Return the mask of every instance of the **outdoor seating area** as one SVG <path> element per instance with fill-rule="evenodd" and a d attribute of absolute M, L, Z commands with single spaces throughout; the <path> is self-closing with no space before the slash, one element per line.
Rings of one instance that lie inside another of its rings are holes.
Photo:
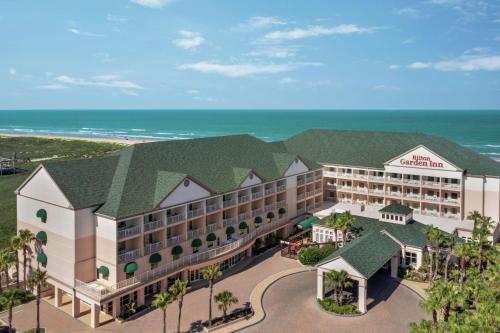
<path fill-rule="evenodd" d="M 0 156 L 0 176 L 4 175 L 11 174 L 15 173 L 15 163 L 13 159 L 11 159 L 3 157 Z"/>

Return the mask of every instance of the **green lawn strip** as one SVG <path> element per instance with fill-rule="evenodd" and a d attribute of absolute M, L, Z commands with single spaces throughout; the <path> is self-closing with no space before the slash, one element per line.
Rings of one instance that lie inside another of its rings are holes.
<path fill-rule="evenodd" d="M 95 157 L 105 155 L 121 149 L 126 145 L 121 144 L 75 140 L 49 139 L 25 137 L 0 137 L 0 156 L 10 158 L 15 152 L 18 158 L 42 159 L 51 158 L 45 161 L 69 160 Z M 23 163 L 16 163 L 17 174 L 0 176 L 0 248 L 6 247 L 9 243 L 10 238 L 16 233 L 16 199 L 14 191 L 38 165 L 44 161 L 39 162 Z"/>

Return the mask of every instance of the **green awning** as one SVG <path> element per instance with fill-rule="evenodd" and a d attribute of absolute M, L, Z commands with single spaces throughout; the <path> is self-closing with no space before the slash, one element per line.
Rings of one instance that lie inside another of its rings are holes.
<path fill-rule="evenodd" d="M 38 253 L 38 254 L 36 258 L 37 262 L 38 262 L 42 264 L 46 264 L 47 262 L 47 257 L 45 253 L 42 252 Z"/>
<path fill-rule="evenodd" d="M 161 255 L 159 253 L 156 253 L 152 254 L 149 258 L 149 262 L 150 264 L 154 264 L 160 262 L 162 259 Z"/>
<path fill-rule="evenodd" d="M 130 274 L 130 273 L 134 273 L 138 268 L 138 264 L 135 262 L 130 262 L 124 266 L 124 272 Z"/>
<path fill-rule="evenodd" d="M 312 224 L 317 221 L 319 220 L 319 218 L 314 216 L 312 216 L 302 221 L 297 224 L 297 227 L 302 230 L 306 230 L 310 228 L 312 228 Z"/>
<path fill-rule="evenodd" d="M 259 216 L 258 216 L 254 219 L 254 223 L 257 224 L 263 223 L 262 222 L 262 218 Z"/>
<path fill-rule="evenodd" d="M 208 242 L 212 242 L 216 241 L 217 238 L 215 234 L 213 233 L 211 233 L 207 235 L 206 239 Z"/>
<path fill-rule="evenodd" d="M 275 216 L 273 212 L 268 212 L 266 216 L 268 219 L 273 219 Z"/>
<path fill-rule="evenodd" d="M 242 230 L 248 229 L 248 224 L 245 222 L 241 222 L 239 225 L 239 229 Z"/>
<path fill-rule="evenodd" d="M 202 246 L 202 241 L 198 238 L 197 238 L 193 240 L 191 244 L 193 248 L 198 248 Z"/>
<path fill-rule="evenodd" d="M 172 248 L 172 255 L 179 255 L 183 253 L 183 250 L 181 246 L 176 246 Z"/>
<path fill-rule="evenodd" d="M 42 220 L 42 222 L 46 222 L 47 217 L 47 213 L 45 209 L 39 209 L 36 214 L 36 216 Z"/>
<path fill-rule="evenodd" d="M 231 226 L 229 226 L 226 230 L 226 234 L 228 235 L 232 235 L 235 231 L 233 227 Z"/>
<path fill-rule="evenodd" d="M 100 266 L 98 269 L 98 272 L 104 276 L 109 276 L 109 271 L 108 267 L 104 266 Z"/>
<path fill-rule="evenodd" d="M 36 239 L 40 242 L 46 242 L 47 240 L 47 235 L 45 231 L 39 231 L 36 235 Z"/>
<path fill-rule="evenodd" d="M 282 207 L 283 208 L 279 208 L 278 212 L 281 216 L 282 215 L 286 213 L 286 209 Z"/>

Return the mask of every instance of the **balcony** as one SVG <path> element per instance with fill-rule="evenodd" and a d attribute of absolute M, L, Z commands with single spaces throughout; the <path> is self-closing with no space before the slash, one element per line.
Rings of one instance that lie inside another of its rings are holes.
<path fill-rule="evenodd" d="M 277 186 L 277 192 L 281 192 L 286 190 L 286 185 L 285 184 Z"/>
<path fill-rule="evenodd" d="M 183 213 L 181 213 L 177 215 L 167 216 L 167 225 L 171 225 L 185 220 L 185 214 Z"/>
<path fill-rule="evenodd" d="M 389 196 L 396 197 L 400 197 L 402 196 L 402 192 L 396 191 L 388 191 L 387 194 Z"/>
<path fill-rule="evenodd" d="M 352 173 L 338 172 L 338 174 L 337 174 L 339 178 L 346 178 L 351 179 L 352 177 Z"/>
<path fill-rule="evenodd" d="M 282 208 L 286 206 L 286 201 L 284 200 L 280 201 L 278 201 L 276 205 L 278 209 L 279 208 Z M 272 210 L 271 208 L 270 210 Z M 266 210 L 267 212 L 267 209 Z"/>
<path fill-rule="evenodd" d="M 238 216 L 238 221 L 241 222 L 246 220 L 248 216 L 247 213 L 240 213 Z"/>
<path fill-rule="evenodd" d="M 405 184 L 416 185 L 420 185 L 420 180 L 410 179 L 404 179 L 403 182 Z"/>
<path fill-rule="evenodd" d="M 323 192 L 322 188 L 318 188 L 313 191 L 315 192 L 313 193 L 318 194 Z"/>
<path fill-rule="evenodd" d="M 248 195 L 241 195 L 243 196 L 238 196 L 238 203 L 242 203 L 247 202 L 250 200 L 250 196 Z"/>
<path fill-rule="evenodd" d="M 273 204 L 267 204 L 269 205 L 265 205 L 265 211 L 268 212 L 269 212 L 275 209 L 275 205 Z"/>
<path fill-rule="evenodd" d="M 461 189 L 461 184 L 455 183 L 442 183 L 442 187 L 444 188 L 457 189 Z"/>
<path fill-rule="evenodd" d="M 290 221 L 285 218 L 275 220 L 270 223 L 263 224 L 260 228 L 252 231 L 243 237 L 229 244 L 203 252 L 193 254 L 182 257 L 177 260 L 168 262 L 154 269 L 138 274 L 131 278 L 119 282 L 110 286 L 96 286 L 95 283 L 85 283 L 75 279 L 75 288 L 78 293 L 81 293 L 95 300 L 99 301 L 125 289 L 164 277 L 171 273 L 179 271 L 191 266 L 199 264 L 227 254 L 239 248 L 252 243 L 255 239 L 281 227 L 287 225 Z"/>
<path fill-rule="evenodd" d="M 144 232 L 147 232 L 162 228 L 165 226 L 165 225 L 164 221 L 160 220 L 156 220 L 158 221 L 149 221 L 144 223 Z"/>
<path fill-rule="evenodd" d="M 402 180 L 401 178 L 393 177 L 386 177 L 386 182 L 395 183 L 399 184 L 403 181 Z"/>
<path fill-rule="evenodd" d="M 151 244 L 146 244 L 144 248 L 144 255 L 148 255 L 159 251 L 165 248 L 166 244 L 166 241 L 157 241 L 159 242 L 149 243 Z"/>
<path fill-rule="evenodd" d="M 209 213 L 213 212 L 218 211 L 221 207 L 219 203 L 214 203 L 216 204 L 210 204 L 206 206 L 206 210 L 208 214 Z"/>
<path fill-rule="evenodd" d="M 230 207 L 236 205 L 236 199 L 231 199 L 227 200 L 224 200 L 223 203 L 223 207 L 225 208 Z"/>
<path fill-rule="evenodd" d="M 338 187 L 337 185 L 337 190 L 344 191 L 351 191 L 352 189 L 352 187 L 350 186 L 343 186 L 339 185 Z"/>
<path fill-rule="evenodd" d="M 192 239 L 198 237 L 199 237 L 204 234 L 204 230 L 201 228 L 197 228 L 199 229 L 190 230 L 189 229 L 187 233 L 187 237 L 188 239 Z"/>
<path fill-rule="evenodd" d="M 126 251 L 128 250 L 126 250 L 118 253 L 118 263 L 122 263 L 126 262 L 131 261 L 141 256 L 141 251 L 140 249 L 137 249 L 133 250 Z"/>
<path fill-rule="evenodd" d="M 306 193 L 306 197 L 309 197 L 314 196 L 314 190 L 312 191 L 307 191 Z"/>
<path fill-rule="evenodd" d="M 384 181 L 384 177 L 382 176 L 378 176 L 370 175 L 368 179 L 370 180 L 383 182 Z"/>
<path fill-rule="evenodd" d="M 443 203 L 458 204 L 460 203 L 460 199 L 459 198 L 453 199 L 455 198 L 443 198 L 442 201 Z"/>
<path fill-rule="evenodd" d="M 429 181 L 423 181 L 422 184 L 423 186 L 428 187 L 434 187 L 432 188 L 440 187 L 440 183 L 439 182 Z"/>
<path fill-rule="evenodd" d="M 262 197 L 263 195 L 263 193 L 261 192 L 253 192 L 252 195 L 252 200 L 254 200 Z"/>
<path fill-rule="evenodd" d="M 297 200 L 303 200 L 305 197 L 305 193 L 299 193 L 301 194 L 297 194 Z"/>
<path fill-rule="evenodd" d="M 355 187 L 354 186 L 353 191 L 360 193 L 368 193 L 368 189 L 365 187 Z"/>
<path fill-rule="evenodd" d="M 322 174 L 320 173 L 321 174 L 316 174 L 314 177 L 315 180 L 319 180 L 322 179 Z"/>
<path fill-rule="evenodd" d="M 306 208 L 301 208 L 297 209 L 297 215 L 299 215 L 304 214 L 306 210 L 304 209 Z"/>
<path fill-rule="evenodd" d="M 265 191 L 264 191 L 266 196 L 268 196 L 274 193 L 275 193 L 274 188 L 268 188 L 270 189 L 265 189 Z"/>
<path fill-rule="evenodd" d="M 305 184 L 305 180 L 303 179 L 298 179 L 297 182 L 297 186 L 301 186 Z"/>
<path fill-rule="evenodd" d="M 421 211 L 421 214 L 424 215 L 433 216 L 438 217 L 439 215 L 438 211 L 436 210 L 429 210 L 425 209 Z"/>
<path fill-rule="evenodd" d="M 204 212 L 203 208 L 195 208 L 197 209 L 189 210 L 187 212 L 187 218 L 190 219 L 195 217 L 200 216 L 204 214 Z"/>
<path fill-rule="evenodd" d="M 370 189 L 369 192 L 371 194 L 379 195 L 383 196 L 384 195 L 384 191 L 381 189 Z"/>
<path fill-rule="evenodd" d="M 186 240 L 186 236 L 184 235 L 175 235 L 177 236 L 172 236 L 167 238 L 167 246 L 173 246 L 178 244 L 181 243 Z"/>
<path fill-rule="evenodd" d="M 315 180 L 314 177 L 315 176 L 310 176 L 306 177 L 306 182 L 309 183 L 313 182 Z"/>
<path fill-rule="evenodd" d="M 118 239 L 122 239 L 134 236 L 140 234 L 142 231 L 142 227 L 141 225 L 137 225 L 135 226 L 123 228 L 118 229 L 117 232 Z"/>
<path fill-rule="evenodd" d="M 431 201 L 435 202 L 440 201 L 440 198 L 437 196 L 432 196 L 424 195 L 422 198 L 422 200 Z"/>
<path fill-rule="evenodd" d="M 368 178 L 366 174 L 358 174 L 354 173 L 353 176 L 353 178 L 358 179 L 366 179 Z"/>
<path fill-rule="evenodd" d="M 219 225 L 216 223 L 212 223 L 214 224 L 208 224 L 206 227 L 206 231 L 207 233 L 214 232 L 219 229 Z"/>
<path fill-rule="evenodd" d="M 323 171 L 323 175 L 326 177 L 337 177 L 338 173 L 334 171 L 325 171 L 327 170 Z"/>
<path fill-rule="evenodd" d="M 223 226 L 224 228 L 234 224 L 236 223 L 236 219 L 232 218 L 225 218 L 227 219 L 223 219 Z"/>
<path fill-rule="evenodd" d="M 404 194 L 404 196 L 405 198 L 418 200 L 422 197 L 418 194 L 411 193 L 408 193 Z"/>
<path fill-rule="evenodd" d="M 252 217 L 254 217 L 258 216 L 262 214 L 262 210 L 263 209 L 260 208 L 252 210 Z"/>

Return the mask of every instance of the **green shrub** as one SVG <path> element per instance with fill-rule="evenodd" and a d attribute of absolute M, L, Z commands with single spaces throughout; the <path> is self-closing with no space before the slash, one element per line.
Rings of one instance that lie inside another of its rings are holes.
<path fill-rule="evenodd" d="M 300 262 L 304 265 L 315 265 L 323 259 L 331 254 L 336 250 L 333 246 L 328 244 L 320 248 L 310 247 L 301 249 L 298 254 L 298 258 Z"/>
<path fill-rule="evenodd" d="M 339 314 L 360 314 L 359 310 L 354 305 L 350 304 L 338 305 L 334 300 L 329 298 L 326 298 L 322 300 L 318 299 L 318 302 L 323 309 L 327 311 Z"/>

